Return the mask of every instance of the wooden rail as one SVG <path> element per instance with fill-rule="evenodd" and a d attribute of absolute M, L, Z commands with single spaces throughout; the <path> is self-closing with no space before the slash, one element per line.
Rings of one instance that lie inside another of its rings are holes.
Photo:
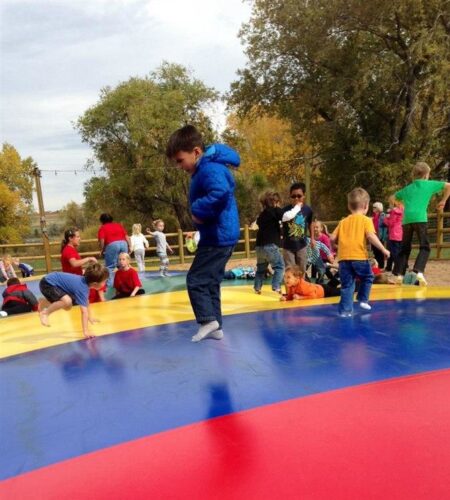
<path fill-rule="evenodd" d="M 53 249 L 55 246 L 60 247 L 61 240 L 48 241 L 48 246 L 49 250 L 48 254 L 44 253 L 44 242 L 28 243 L 13 243 L 0 245 L 0 255 L 9 253 L 17 257 L 21 258 L 24 262 L 31 263 L 38 261 L 51 262 L 51 270 L 60 270 L 60 253 L 55 253 Z M 429 228 L 428 233 L 434 241 L 430 245 L 431 249 L 436 249 L 436 259 L 443 259 L 447 258 L 443 253 L 443 249 L 450 249 L 450 242 L 446 242 L 444 238 L 445 234 L 450 234 L 450 227 L 444 227 L 444 220 L 450 217 L 450 212 L 439 212 L 429 214 L 429 221 L 436 219 L 436 227 Z M 240 256 L 243 258 L 251 258 L 254 254 L 255 242 L 254 231 L 246 224 L 241 230 L 241 237 L 233 254 L 235 256 Z M 184 264 L 192 261 L 193 255 L 185 252 L 184 242 L 187 233 L 180 229 L 174 233 L 166 233 L 169 242 L 174 242 L 171 246 L 175 251 L 175 263 Z M 100 253 L 97 249 L 90 251 L 84 251 L 79 254 L 83 257 L 86 256 L 93 256 L 100 257 Z M 27 255 L 22 251 L 28 248 L 37 248 L 41 249 L 41 253 L 34 255 Z M 82 247 L 88 245 L 97 245 L 97 239 L 87 239 L 82 241 Z M 324 221 L 330 231 L 336 227 L 339 221 Z M 156 257 L 145 257 L 148 263 L 156 265 L 160 260 Z M 48 272 L 48 269 L 40 267 L 35 267 L 36 274 Z M 146 251 L 146 255 L 154 254 L 156 250 L 156 246 L 152 246 Z M 418 245 L 413 245 L 413 248 L 418 248 Z M 146 238 L 151 240 L 151 235 Z"/>

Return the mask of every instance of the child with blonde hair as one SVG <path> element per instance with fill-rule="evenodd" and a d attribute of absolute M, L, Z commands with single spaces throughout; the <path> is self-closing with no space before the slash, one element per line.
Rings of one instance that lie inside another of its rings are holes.
<path fill-rule="evenodd" d="M 21 272 L 22 276 L 22 278 L 34 276 L 34 268 L 29 264 L 21 262 L 19 257 L 14 257 L 12 260 L 13 265 L 17 267 Z"/>
<path fill-rule="evenodd" d="M 370 310 L 369 299 L 370 292 L 374 277 L 368 257 L 367 241 L 374 246 L 382 251 L 388 258 L 390 254 L 385 248 L 376 234 L 372 220 L 366 215 L 369 208 L 370 196 L 363 188 L 354 188 L 347 196 L 349 210 L 351 214 L 339 222 L 338 226 L 331 235 L 331 242 L 337 243 L 338 249 L 339 272 L 341 283 L 341 298 L 339 306 L 339 316 L 344 317 L 351 317 L 353 313 L 353 296 L 355 289 L 356 279 L 359 278 L 359 287 L 357 297 L 360 307 L 365 310 Z"/>
<path fill-rule="evenodd" d="M 141 288 L 142 284 L 136 271 L 130 265 L 130 257 L 128 253 L 123 252 L 119 254 L 118 265 L 118 269 L 116 272 L 114 279 L 114 286 L 116 293 L 113 299 L 129 297 L 145 294 L 145 290 Z"/>
<path fill-rule="evenodd" d="M 147 228 L 146 232 L 155 238 L 156 246 L 156 253 L 160 261 L 160 277 L 166 277 L 170 276 L 168 272 L 169 260 L 166 252 L 174 253 L 170 246 L 167 242 L 166 236 L 164 233 L 164 229 L 165 225 L 163 219 L 158 219 L 153 221 L 154 232 Z"/>
<path fill-rule="evenodd" d="M 4 282 L 8 280 L 10 278 L 16 278 L 17 276 L 14 269 L 11 256 L 8 254 L 3 256 L 0 260 L 0 282 Z"/>
<path fill-rule="evenodd" d="M 403 233 L 401 249 L 397 259 L 394 264 L 393 274 L 397 276 L 397 282 L 402 283 L 407 268 L 412 246 L 412 240 L 415 232 L 418 238 L 420 249 L 415 261 L 413 270 L 417 275 L 417 279 L 421 285 L 427 285 L 424 273 L 430 252 L 430 246 L 427 235 L 427 212 L 428 206 L 433 195 L 443 191 L 442 197 L 437 206 L 437 210 L 443 210 L 446 202 L 450 195 L 450 184 L 443 181 L 439 181 L 429 180 L 431 170 L 427 163 L 422 162 L 418 162 L 413 168 L 412 176 L 414 181 L 395 194 L 395 198 L 404 204 Z"/>
<path fill-rule="evenodd" d="M 385 270 L 391 272 L 394 264 L 400 252 L 403 233 L 403 229 L 402 225 L 404 209 L 400 201 L 395 199 L 393 194 L 389 199 L 390 208 L 384 219 L 384 224 L 386 225 L 388 232 L 388 236 L 387 247 L 391 254 L 387 262 Z"/>
<path fill-rule="evenodd" d="M 149 244 L 146 237 L 142 233 L 142 228 L 141 224 L 137 223 L 132 225 L 132 235 L 130 238 L 131 244 L 130 253 L 134 252 L 135 259 L 138 267 L 139 272 L 145 272 L 145 249 L 149 249 Z"/>

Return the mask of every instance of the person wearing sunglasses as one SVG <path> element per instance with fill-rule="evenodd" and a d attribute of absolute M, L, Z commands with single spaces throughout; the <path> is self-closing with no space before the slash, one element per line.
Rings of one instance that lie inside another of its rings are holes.
<path fill-rule="evenodd" d="M 290 192 L 291 204 L 285 207 L 284 206 L 282 219 L 283 227 L 283 256 L 286 267 L 297 265 L 304 274 L 306 272 L 307 262 L 307 237 L 309 232 L 311 240 L 311 247 L 315 246 L 314 232 L 312 228 L 313 214 L 312 209 L 304 203 L 306 188 L 304 183 L 299 182 L 291 185 Z"/>

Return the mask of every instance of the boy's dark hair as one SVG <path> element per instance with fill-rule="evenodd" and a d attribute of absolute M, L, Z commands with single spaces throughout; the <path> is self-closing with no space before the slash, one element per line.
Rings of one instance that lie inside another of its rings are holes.
<path fill-rule="evenodd" d="M 305 183 L 301 182 L 295 182 L 297 183 L 293 183 L 290 188 L 290 193 L 291 193 L 295 190 L 301 189 L 304 192 L 302 193 L 306 193 L 306 187 Z"/>
<path fill-rule="evenodd" d="M 108 213 L 102 213 L 99 219 L 102 224 L 108 223 L 113 221 L 113 217 Z"/>
<path fill-rule="evenodd" d="M 64 238 L 61 243 L 61 252 L 69 242 L 69 240 L 70 238 L 75 236 L 76 232 L 80 231 L 79 230 L 78 228 L 74 227 L 67 229 L 64 233 Z"/>
<path fill-rule="evenodd" d="M 84 276 L 88 285 L 95 283 L 100 283 L 106 280 L 109 276 L 109 272 L 107 268 L 102 265 L 98 263 L 93 263 L 87 267 L 85 271 Z"/>
<path fill-rule="evenodd" d="M 200 132 L 192 125 L 187 125 L 177 130 L 170 136 L 166 149 L 166 155 L 170 160 L 180 151 L 192 152 L 195 147 L 199 147 L 203 151 L 206 149 Z"/>
<path fill-rule="evenodd" d="M 20 280 L 16 277 L 11 277 L 13 278 L 9 278 L 6 283 L 7 286 L 15 285 L 19 285 L 21 284 Z"/>

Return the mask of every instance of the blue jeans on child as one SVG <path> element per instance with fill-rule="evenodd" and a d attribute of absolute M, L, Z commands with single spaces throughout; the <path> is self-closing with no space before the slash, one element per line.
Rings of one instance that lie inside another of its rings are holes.
<path fill-rule="evenodd" d="M 232 253 L 234 246 L 220 247 L 203 247 L 199 246 L 196 252 L 194 260 L 188 272 L 186 280 L 188 294 L 197 322 L 201 324 L 216 320 L 222 327 L 221 299 L 220 292 L 220 285 L 224 275 L 226 264 Z"/>
<path fill-rule="evenodd" d="M 344 260 L 339 262 L 339 272 L 341 284 L 341 299 L 339 305 L 339 313 L 351 313 L 353 310 L 353 297 L 355 290 L 355 286 L 356 278 L 359 278 L 360 284 L 357 295 L 358 302 L 363 302 L 368 303 L 370 292 L 374 277 L 370 264 L 367 260 Z"/>
<path fill-rule="evenodd" d="M 264 278 L 269 264 L 270 264 L 274 272 L 272 280 L 272 290 L 278 291 L 281 287 L 284 270 L 284 261 L 277 245 L 275 244 L 270 244 L 268 245 L 256 247 L 257 266 L 254 284 L 254 289 L 257 291 L 261 290 Z"/>
<path fill-rule="evenodd" d="M 109 272 L 109 276 L 107 280 L 107 286 L 110 287 L 113 285 L 114 275 L 114 271 L 118 264 L 118 260 L 119 254 L 123 252 L 128 253 L 128 245 L 126 241 L 122 240 L 118 240 L 110 243 L 105 247 L 104 251 L 105 267 L 107 267 Z"/>

